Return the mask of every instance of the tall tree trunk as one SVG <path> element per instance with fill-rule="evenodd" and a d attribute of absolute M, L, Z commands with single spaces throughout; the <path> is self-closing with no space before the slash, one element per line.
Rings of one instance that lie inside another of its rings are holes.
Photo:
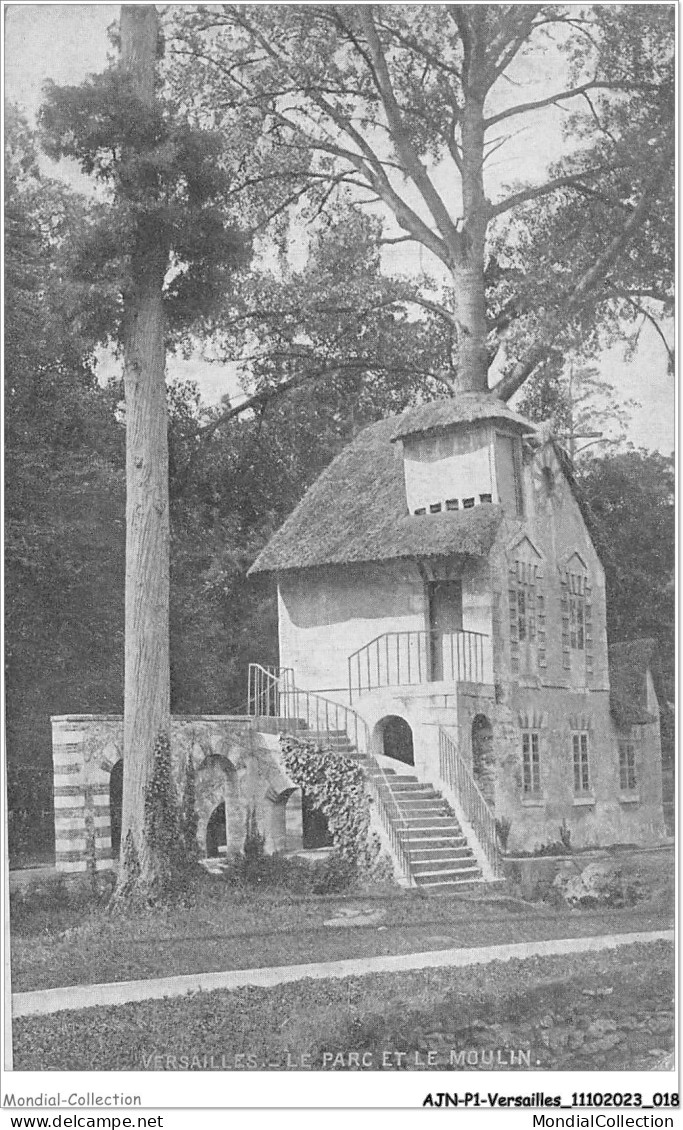
<path fill-rule="evenodd" d="M 488 210 L 483 178 L 485 137 L 484 118 L 485 88 L 481 86 L 485 63 L 484 37 L 481 26 L 482 14 L 475 11 L 468 16 L 470 29 L 466 44 L 463 80 L 464 98 L 461 123 L 462 137 L 462 167 L 463 249 L 460 263 L 453 270 L 455 313 L 458 323 L 458 365 L 457 386 L 459 391 L 487 391 L 489 361 L 485 285 L 486 237 Z"/>
<path fill-rule="evenodd" d="M 147 888 L 158 875 L 158 862 L 145 834 L 145 794 L 153 770 L 155 742 L 159 734 L 168 735 L 170 723 L 169 612 L 169 520 L 167 410 L 165 379 L 165 333 L 162 292 L 168 257 L 161 230 L 155 233 L 154 224 L 140 224 L 130 267 L 130 276 L 124 296 L 124 375 L 126 418 L 126 520 L 124 770 L 120 878 L 120 889 L 135 881 Z M 154 101 L 158 24 L 154 5 L 121 5 L 121 59 L 139 99 L 150 107 Z"/>

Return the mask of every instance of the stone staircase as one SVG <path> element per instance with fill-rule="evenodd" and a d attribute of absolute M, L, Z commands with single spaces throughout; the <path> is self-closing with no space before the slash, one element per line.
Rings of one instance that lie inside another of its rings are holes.
<path fill-rule="evenodd" d="M 485 882 L 479 864 L 463 833 L 460 825 L 447 802 L 431 784 L 420 782 L 416 776 L 397 773 L 393 770 L 385 770 L 381 787 L 389 790 L 404 819 L 399 830 L 409 862 L 411 874 L 416 886 L 428 893 L 448 893 Z"/>
<path fill-rule="evenodd" d="M 309 730 L 303 722 L 295 730 L 299 736 L 331 750 L 357 759 L 373 777 L 380 790 L 388 789 L 392 799 L 404 818 L 398 830 L 408 857 L 412 881 L 426 893 L 435 894 L 459 891 L 485 882 L 480 866 L 450 806 L 430 783 L 420 782 L 416 776 L 385 768 L 383 773 L 377 773 L 370 758 L 356 750 L 345 730 Z M 278 719 L 269 719 L 275 730 Z"/>
<path fill-rule="evenodd" d="M 400 773 L 392 769 L 385 769 L 383 775 L 372 772 L 369 759 L 355 750 L 345 730 L 305 731 L 305 737 L 337 752 L 351 756 L 364 763 L 382 789 L 388 789 L 394 802 L 405 818 L 405 828 L 399 829 L 409 861 L 412 878 L 416 886 L 428 893 L 446 893 L 485 882 L 481 869 L 451 808 L 441 795 L 431 784 L 419 781 L 417 776 Z"/>

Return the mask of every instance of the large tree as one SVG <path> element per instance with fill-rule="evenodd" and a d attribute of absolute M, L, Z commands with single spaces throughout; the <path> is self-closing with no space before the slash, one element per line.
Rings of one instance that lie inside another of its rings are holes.
<path fill-rule="evenodd" d="M 223 145 L 216 136 L 191 128 L 176 105 L 160 98 L 157 65 L 163 47 L 155 5 L 123 5 L 120 14 L 120 62 L 76 88 L 50 88 L 41 116 L 46 147 L 50 155 L 76 157 L 85 173 L 94 173 L 109 189 L 109 198 L 79 244 L 75 274 L 93 283 L 114 276 L 120 295 L 118 324 L 108 326 L 108 337 L 118 340 L 124 359 L 126 438 L 126 569 L 125 598 L 124 776 L 120 889 L 154 890 L 169 865 L 146 822 L 146 808 L 158 744 L 168 740 L 170 725 L 168 421 L 165 374 L 168 341 L 182 336 L 197 315 L 218 300 L 244 248 L 230 221 L 228 170 L 222 160 Z"/>
<path fill-rule="evenodd" d="M 176 8 L 168 81 L 201 121 L 233 130 L 232 143 L 240 157 L 241 186 L 255 224 L 294 210 L 301 221 L 325 212 L 336 193 L 348 192 L 396 222 L 385 238 L 419 244 L 438 266 L 444 281 L 439 294 L 422 278 L 413 289 L 414 300 L 438 315 L 453 343 L 445 373 L 453 388 L 486 390 L 497 381 L 496 394 L 508 399 L 555 349 L 595 344 L 599 326 L 614 330 L 644 313 L 655 320 L 670 300 L 673 164 L 673 11 L 666 6 L 464 5 L 246 5 Z M 550 107 L 567 119 L 566 155 L 539 181 L 504 185 L 492 172 L 503 151 L 534 157 L 538 142 L 529 128 Z M 540 65 L 546 82 L 523 89 Z"/>

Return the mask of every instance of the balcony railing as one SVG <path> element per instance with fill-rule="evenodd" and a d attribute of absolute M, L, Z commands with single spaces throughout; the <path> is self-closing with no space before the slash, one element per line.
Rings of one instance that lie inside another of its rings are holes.
<path fill-rule="evenodd" d="M 414 685 L 440 681 L 481 683 L 490 681 L 490 640 L 488 636 L 472 631 L 443 632 L 435 631 L 399 631 L 382 634 L 348 657 L 348 672 L 350 701 L 360 693 L 382 687 Z"/>
<path fill-rule="evenodd" d="M 299 690 L 293 683 L 293 668 L 266 667 L 250 663 L 248 691 L 249 714 L 262 726 L 271 725 L 281 732 L 298 733 L 304 739 L 307 731 L 315 733 L 317 738 L 323 732 L 346 732 L 349 740 L 363 756 L 362 761 L 370 793 L 375 803 L 378 815 L 396 858 L 409 883 L 412 879 L 407 843 L 409 824 L 398 799 L 393 792 L 385 770 L 370 752 L 369 729 L 364 720 L 352 709 L 312 692 Z"/>
<path fill-rule="evenodd" d="M 440 778 L 449 788 L 462 810 L 462 815 L 472 829 L 494 877 L 501 873 L 501 860 L 498 846 L 495 817 L 477 784 L 470 768 L 447 733 L 441 727 L 439 731 Z"/>

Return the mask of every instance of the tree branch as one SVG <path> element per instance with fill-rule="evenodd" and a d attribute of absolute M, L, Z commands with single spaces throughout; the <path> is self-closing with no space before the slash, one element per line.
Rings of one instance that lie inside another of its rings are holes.
<path fill-rule="evenodd" d="M 531 200 L 537 199 L 564 187 L 573 187 L 580 191 L 589 191 L 588 187 L 580 183 L 588 177 L 600 175 L 601 169 L 596 169 L 589 172 L 585 172 L 559 177 L 542 185 L 531 187 L 514 194 L 495 204 L 490 205 L 489 215 L 492 219 L 519 205 Z"/>
<path fill-rule="evenodd" d="M 551 95 L 545 98 L 515 105 L 485 120 L 485 129 L 489 129 L 500 122 L 514 116 L 535 111 L 581 95 L 587 91 L 601 85 L 594 80 L 590 80 L 580 86 Z"/>
<path fill-rule="evenodd" d="M 627 244 L 647 213 L 654 195 L 667 169 L 670 156 L 668 149 L 663 156 L 647 188 L 642 192 L 640 200 L 618 234 L 611 241 L 593 265 L 580 278 L 565 300 L 564 309 L 568 313 L 575 309 L 584 297 L 606 273 L 623 248 Z M 495 386 L 495 394 L 506 402 L 518 390 L 540 362 L 545 358 L 552 348 L 552 339 L 560 327 L 560 319 L 556 315 L 546 319 L 538 329 L 538 339 L 530 348 L 525 356 Z"/>
<path fill-rule="evenodd" d="M 658 321 L 652 314 L 632 297 L 628 292 L 612 287 L 612 291 L 630 305 L 648 321 L 654 328 L 661 340 L 667 353 L 669 371 L 673 373 L 675 370 L 675 355 L 674 351 L 670 346 Z"/>
<path fill-rule="evenodd" d="M 392 137 L 405 168 L 426 204 L 439 232 L 450 251 L 453 262 L 459 262 L 463 253 L 463 239 L 453 222 L 440 196 L 435 189 L 427 172 L 412 146 L 403 124 L 401 110 L 398 104 L 391 80 L 387 63 L 373 19 L 371 8 L 367 6 L 360 6 L 359 15 L 367 40 L 372 61 L 372 74 L 386 114 Z"/>

